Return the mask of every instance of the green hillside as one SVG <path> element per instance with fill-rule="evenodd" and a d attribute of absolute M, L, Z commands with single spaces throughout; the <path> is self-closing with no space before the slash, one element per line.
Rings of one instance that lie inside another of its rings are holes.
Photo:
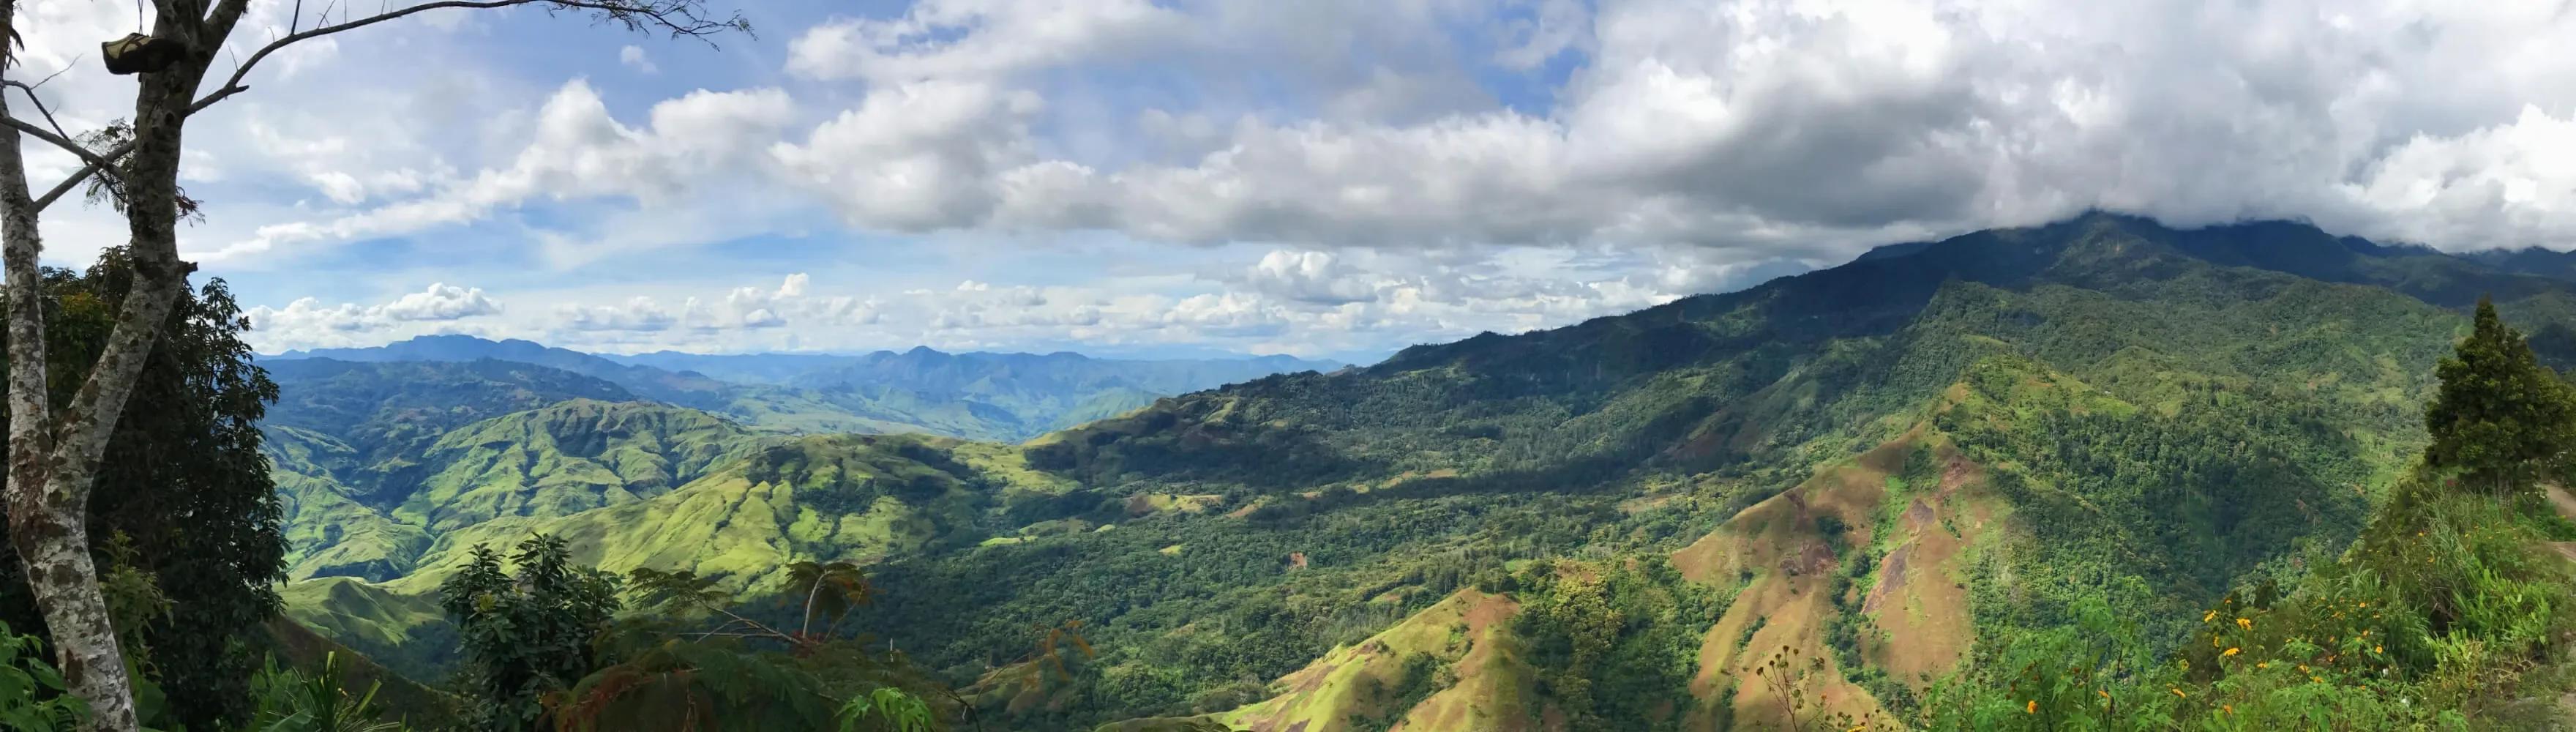
<path fill-rule="evenodd" d="M 877 561 L 891 556 L 970 547 L 994 526 L 986 517 L 1020 494 L 1045 495 L 1052 487 L 1043 483 L 1014 483 L 1015 456 L 987 445 L 905 435 L 813 436 L 770 445 L 695 481 L 652 497 L 559 516 L 518 516 L 484 521 L 442 536 L 422 561 L 423 571 L 386 587 L 424 593 L 458 561 L 457 553 L 478 543 L 502 544 L 535 533 L 564 536 L 574 544 L 576 560 L 614 572 L 643 568 L 686 570 L 722 579 L 732 589 L 756 589 L 775 585 L 771 572 L 797 559 Z"/>
<path fill-rule="evenodd" d="M 876 562 L 891 557 L 960 550 L 1010 526 L 1014 505 L 1051 503 L 1072 485 L 1028 471 L 1017 451 L 1004 446 L 907 435 L 816 436 L 792 439 L 753 437 L 701 413 L 648 404 L 575 401 L 479 423 L 454 433 L 470 458 L 448 463 L 460 481 L 434 479 L 392 515 L 417 520 L 431 538 L 405 562 L 411 568 L 382 577 L 305 575 L 282 590 L 291 617 L 414 678 L 439 678 L 454 659 L 448 620 L 435 609 L 434 591 L 478 543 L 505 547 L 538 532 L 568 539 L 581 563 L 621 573 L 641 568 L 691 571 L 734 593 L 776 591 L 795 560 Z"/>
<path fill-rule="evenodd" d="M 1794 714 L 1913 717 L 1935 699 L 1935 681 L 2014 638 L 2045 636 L 2102 614 L 2136 632 L 2140 653 L 2161 658 L 2205 641 L 2202 610 L 2259 588 L 2292 586 L 2364 532 L 2422 454 L 2435 364 L 2466 331 L 2465 305 L 2489 291 L 2547 361 L 2567 364 L 2551 333 L 2576 333 L 2576 284 L 2416 248 L 2382 246 L 2284 223 L 2174 231 L 2133 217 L 2099 216 L 1888 249 L 1839 267 L 1554 330 L 1414 347 L 1370 368 L 1285 374 L 1171 398 L 1018 445 L 901 436 L 768 438 L 681 409 L 575 401 L 456 429 L 416 449 L 423 486 L 394 503 L 341 505 L 325 490 L 302 511 L 385 550 L 341 550 L 333 564 L 383 571 L 295 582 L 286 594 L 297 618 L 410 674 L 436 669 L 439 621 L 418 608 L 474 544 L 508 545 L 536 531 L 569 539 L 577 560 L 608 570 L 690 570 L 743 597 L 764 594 L 796 560 L 862 561 L 880 598 L 851 622 L 951 682 L 1000 729 L 1079 729 L 1136 718 L 1217 720 L 1257 730 L 1700 729 L 1777 723 Z M 1032 632 L 1074 620 L 1097 652 L 1060 678 L 1025 673 Z M 280 453 L 318 464 L 358 447 L 281 429 Z M 1777 661 L 1806 668 L 1785 681 L 1752 673 Z M 895 391 L 843 390 L 883 404 Z"/>
<path fill-rule="evenodd" d="M 424 527 L 391 516 L 424 474 L 423 459 L 451 431 L 487 419 L 574 399 L 630 400 L 634 396 L 614 384 L 550 368 L 506 361 L 362 363 L 314 359 L 265 362 L 282 395 L 263 420 L 263 452 L 269 457 L 284 512 L 290 577 L 345 575 L 386 578 L 408 573 L 431 537 Z"/>
<path fill-rule="evenodd" d="M 643 402 L 605 402 L 577 398 L 458 426 L 411 453 L 380 458 L 355 487 L 339 477 L 350 472 L 332 470 L 342 456 L 367 452 L 298 427 L 270 427 L 273 473 L 287 512 L 289 577 L 352 576 L 382 580 L 409 574 L 438 536 L 503 517 L 551 517 L 658 496 L 753 451 L 770 439 L 703 412 Z"/>
<path fill-rule="evenodd" d="M 356 363 L 325 360 L 262 361 L 280 388 L 280 397 L 262 422 L 274 443 L 286 443 L 270 449 L 272 460 L 298 472 L 328 476 L 371 496 L 413 465 L 413 460 L 450 430 L 488 418 L 575 398 L 626 401 L 636 397 L 615 384 L 555 369 L 508 361 Z"/>
<path fill-rule="evenodd" d="M 667 492 L 753 450 L 756 440 L 743 427 L 705 413 L 645 403 L 572 400 L 465 426 L 446 434 L 424 452 L 415 473 L 421 476 L 417 486 L 393 511 L 394 518 L 443 533 L 507 516 L 546 518 L 648 498 Z"/>
<path fill-rule="evenodd" d="M 2268 269 L 2219 265 L 2172 241 L 2190 236 L 2124 218 L 2098 217 L 2038 229 L 1981 233 L 1882 258 L 1558 330 L 1416 348 L 1350 375 L 1289 375 L 1199 395 L 1032 443 L 1031 463 L 1107 492 L 1225 495 L 1209 514 L 1126 522 L 1108 536 L 1059 538 L 897 563 L 879 575 L 888 593 L 990 608 L 972 619 L 885 609 L 873 620 L 936 664 L 969 667 L 1021 627 L 1068 615 L 1092 621 L 1101 647 L 1098 693 L 1069 702 L 1051 724 L 1085 724 L 1124 712 L 1219 712 L 1269 692 L 1260 685 L 1451 592 L 1469 577 L 1508 571 L 1521 559 L 1669 551 L 1750 527 L 1763 506 L 1825 492 L 1850 535 L 1824 539 L 1807 507 L 1790 513 L 1810 528 L 1763 539 L 1728 555 L 1806 557 L 1793 584 L 1757 584 L 1778 562 L 1708 580 L 1716 591 L 1775 592 L 1817 604 L 1738 611 L 1808 620 L 1763 631 L 1804 646 L 1866 648 L 1845 603 L 1821 600 L 1838 573 L 1849 588 L 1877 582 L 1868 566 L 1831 546 L 1870 546 L 1904 528 L 1872 529 L 1913 510 L 1883 487 L 1825 489 L 1854 455 L 1920 441 L 1950 446 L 1983 487 L 1965 505 L 1925 502 L 1934 516 L 1961 509 L 2004 523 L 1955 540 L 1992 549 L 1947 559 L 1965 593 L 1932 601 L 1975 622 L 1950 634 L 2063 624 L 2076 597 L 2114 596 L 2168 647 L 2181 641 L 2181 611 L 2282 567 L 2303 548 L 2340 546 L 2358 531 L 2369 505 L 2424 443 L 2417 421 L 2432 367 L 2465 323 L 2457 312 L 2387 288 L 2323 282 Z M 1942 668 L 1955 656 L 1908 650 L 1879 667 L 1856 655 L 1843 693 L 1867 694 L 1875 679 Z M 1714 645 L 1694 657 L 1724 666 Z"/>

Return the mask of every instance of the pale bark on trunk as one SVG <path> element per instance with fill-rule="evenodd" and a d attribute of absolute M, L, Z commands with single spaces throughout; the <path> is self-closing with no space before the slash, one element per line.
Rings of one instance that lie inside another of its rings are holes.
<path fill-rule="evenodd" d="M 56 661 L 70 690 L 87 704 L 91 713 L 88 729 L 125 731 L 139 729 L 131 687 L 88 549 L 85 517 L 92 457 L 78 482 L 62 480 L 62 456 L 56 451 L 47 377 L 39 259 L 41 245 L 36 213 L 29 193 L 16 130 L 0 126 L 0 227 L 0 261 L 5 261 L 8 310 L 9 447 L 6 503 L 10 535 L 54 643 Z"/>
<path fill-rule="evenodd" d="M 38 214 L 25 173 L 19 131 L 0 126 L 0 246 L 0 263 L 6 266 L 10 438 L 5 506 L 12 540 L 53 643 L 56 660 L 69 691 L 90 709 L 85 729 L 124 732 L 140 729 L 131 680 L 90 552 L 86 514 L 96 469 L 159 332 L 184 289 L 188 267 L 177 260 L 175 242 L 179 129 L 204 62 L 194 59 L 169 73 L 147 75 L 138 94 L 134 150 L 123 167 L 134 279 L 104 350 L 67 407 L 57 415 L 51 408 L 45 347 Z M 14 28 L 16 1 L 0 0 L 0 28 Z M 7 114 L 6 99 L 0 99 L 0 114 Z"/>
<path fill-rule="evenodd" d="M 246 89 L 241 80 L 260 59 L 289 44 L 436 9 L 542 4 L 561 9 L 588 9 L 634 30 L 650 26 L 693 37 L 749 28 L 737 16 L 722 21 L 703 17 L 699 0 L 435 0 L 336 24 L 291 31 L 253 52 L 219 88 L 201 99 L 194 96 L 219 48 L 245 13 L 250 0 L 153 0 L 153 36 L 182 41 L 190 51 L 168 69 L 139 74 L 132 141 L 107 151 L 91 151 L 87 159 L 107 158 L 120 185 L 134 278 L 102 355 L 65 409 L 52 410 L 45 352 L 39 211 L 91 173 L 87 168 L 36 198 L 31 195 L 16 126 L 0 125 L 0 264 L 5 264 L 9 444 L 5 501 L 12 542 L 25 568 L 68 687 L 93 711 L 85 730 L 133 732 L 139 729 L 129 676 L 89 550 L 86 511 L 98 464 L 161 328 L 186 290 L 192 266 L 178 259 L 175 236 L 181 197 L 177 182 L 185 119 L 199 109 Z M 14 69 L 13 29 L 18 0 L 0 0 L 0 69 Z M 0 118 L 12 119 L 5 98 L 0 98 Z"/>
<path fill-rule="evenodd" d="M 41 242 L 20 148 L 20 135 L 14 128 L 0 128 L 0 233 L 0 262 L 5 262 L 9 345 L 9 467 L 6 500 L 11 538 L 54 642 L 56 661 L 70 690 L 90 707 L 89 729 L 126 731 L 138 729 L 131 686 L 89 555 L 85 521 L 88 483 L 57 483 L 58 456 L 49 399 L 39 265 Z M 14 2 L 0 2 L 0 13 L 14 21 Z"/>

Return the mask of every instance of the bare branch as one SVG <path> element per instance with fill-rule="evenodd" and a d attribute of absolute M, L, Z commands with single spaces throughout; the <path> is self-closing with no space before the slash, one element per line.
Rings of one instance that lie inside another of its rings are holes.
<path fill-rule="evenodd" d="M 710 637 L 722 636 L 731 637 L 766 637 L 765 634 L 740 632 L 730 630 L 740 624 L 735 621 L 728 621 L 700 634 L 698 640 L 704 640 Z"/>
<path fill-rule="evenodd" d="M 718 607 L 717 611 L 731 618 L 733 623 L 738 623 L 758 631 L 760 635 L 781 640 L 792 646 L 803 645 L 796 637 L 786 634 L 768 626 L 757 622 L 726 609 Z"/>
<path fill-rule="evenodd" d="M 300 41 L 343 32 L 431 10 L 444 9 L 486 9 L 525 5 L 541 5 L 552 11 L 569 9 L 594 11 L 602 21 L 622 24 L 630 30 L 665 29 L 674 37 L 695 38 L 713 45 L 712 35 L 727 31 L 749 32 L 749 25 L 738 14 L 721 20 L 707 18 L 700 13 L 698 0 L 438 0 L 361 18 L 290 33 L 258 49 L 219 88 L 190 106 L 190 115 L 247 88 L 242 82 L 259 62 L 275 52 Z"/>
<path fill-rule="evenodd" d="M 72 153 L 87 163 L 85 170 L 114 170 L 109 161 L 65 136 L 42 128 L 12 116 L 0 115 L 0 122 Z M 14 82 L 6 82 L 11 86 L 24 86 Z M 48 121 L 52 120 L 51 114 L 46 113 Z M 38 202 L 39 208 L 44 202 Z"/>
<path fill-rule="evenodd" d="M 728 31 L 751 32 L 748 23 L 737 14 L 721 20 L 707 18 L 699 13 L 700 0 L 442 0 L 416 5 L 334 25 L 314 27 L 278 38 L 258 49 L 217 90 L 193 102 L 184 114 L 190 116 L 249 88 L 241 84 L 251 70 L 267 56 L 291 44 L 316 37 L 333 34 L 436 9 L 485 9 L 524 5 L 541 5 L 553 10 L 573 9 L 595 11 L 603 21 L 617 22 L 632 30 L 661 27 L 673 37 L 695 38 L 714 46 L 713 35 Z M 40 211 L 101 170 L 95 162 L 80 169 L 33 200 L 34 209 Z M 247 0 L 223 0 L 210 17 L 210 24 L 227 30 L 246 8 Z M 130 142 L 98 154 L 104 160 L 119 160 L 132 150 Z"/>
<path fill-rule="evenodd" d="M 83 167 L 51 188 L 43 195 L 33 200 L 31 210 L 40 211 L 88 179 L 92 175 L 112 167 L 94 162 L 86 163 Z M 134 145 L 129 141 L 112 148 L 98 156 L 101 160 L 114 160 L 121 159 L 131 152 Z"/>
<path fill-rule="evenodd" d="M 12 80 L 0 80 L 0 84 L 18 88 L 23 90 L 29 98 L 30 102 L 36 107 L 56 134 L 67 139 L 71 136 L 59 123 L 36 93 L 36 87 Z M 54 77 L 49 76 L 46 81 Z M 38 85 L 44 83 L 40 81 Z M 60 74 L 59 70 L 56 75 Z"/>
<path fill-rule="evenodd" d="M 31 90 L 38 88 L 67 72 L 80 61 L 81 56 L 76 54 L 65 66 L 42 79 L 32 85 L 21 85 Z"/>

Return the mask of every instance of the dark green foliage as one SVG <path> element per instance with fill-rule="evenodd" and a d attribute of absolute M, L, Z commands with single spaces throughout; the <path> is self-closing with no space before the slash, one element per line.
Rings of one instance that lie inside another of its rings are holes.
<path fill-rule="evenodd" d="M 248 681 L 259 660 L 241 635 L 275 613 L 279 604 L 271 585 L 279 575 L 284 547 L 278 528 L 279 508 L 256 424 L 278 391 L 238 336 L 248 327 L 224 282 L 215 280 L 182 298 L 165 324 L 99 467 L 88 518 L 94 553 L 112 600 L 123 600 L 121 635 L 167 695 L 179 722 L 201 729 L 248 719 Z M 48 372 L 57 409 L 67 404 L 103 348 L 131 279 L 121 252 L 111 251 L 86 272 L 46 269 Z M 16 559 L 0 562 L 0 621 L 22 628 L 43 628 Z M 123 552 L 110 553 L 109 544 L 122 538 Z"/>
<path fill-rule="evenodd" d="M 346 689 L 343 665 L 336 653 L 327 655 L 321 666 L 310 675 L 279 667 L 273 658 L 252 682 L 257 708 L 255 728 L 258 732 L 400 732 L 405 726 L 385 718 L 389 715 L 375 701 L 382 682 L 372 683 L 363 689 Z"/>
<path fill-rule="evenodd" d="M 1521 574 L 1524 589 L 1515 596 L 1524 603 L 1515 630 L 1530 643 L 1528 661 L 1539 670 L 1541 691 L 1568 715 L 1570 727 L 1578 732 L 1682 729 L 1682 700 L 1690 699 L 1690 681 L 1696 672 L 1697 653 L 1706 627 L 1715 621 L 1729 597 L 1685 580 L 1658 555 L 1604 566 L 1533 562 Z"/>
<path fill-rule="evenodd" d="M 884 730 L 888 732 L 930 732 L 941 728 L 927 702 L 893 687 L 881 687 L 862 695 L 855 695 L 835 713 L 840 732 L 858 732 L 862 730 Z"/>
<path fill-rule="evenodd" d="M 1416 652 L 1406 656 L 1395 688 L 1384 690 L 1384 696 L 1391 700 L 1382 707 L 1390 712 L 1387 719 L 1372 720 L 1372 724 L 1383 728 L 1392 726 L 1393 721 L 1400 720 L 1405 713 L 1415 708 L 1431 695 L 1444 687 L 1435 677 L 1439 663 L 1437 659 L 1428 654 Z"/>
<path fill-rule="evenodd" d="M 1739 633 L 1734 645 L 1738 648 L 1748 647 L 1753 637 L 1763 628 L 1767 625 L 1768 617 L 1757 615 L 1752 621 L 1746 624 L 1744 629 Z"/>
<path fill-rule="evenodd" d="M 2058 628 L 2002 635 L 1980 643 L 1958 674 L 1931 687 L 1916 718 L 1921 729 L 1963 732 L 1993 730 L 2116 730 L 2157 728 L 2139 725 L 2139 720 L 2170 719 L 2188 695 L 2169 692 L 2173 668 L 2158 663 L 2147 649 L 2138 625 L 2117 620 L 2117 614 L 2098 597 L 2081 600 L 2071 610 L 2074 622 Z"/>
<path fill-rule="evenodd" d="M 1829 549 L 1837 556 L 1847 555 L 1849 548 L 1848 539 L 1845 533 L 1848 527 L 1839 516 L 1831 514 L 1822 514 L 1815 517 L 1816 530 L 1826 543 Z"/>
<path fill-rule="evenodd" d="M 481 544 L 473 548 L 470 561 L 440 586 L 440 605 L 458 626 L 475 704 L 471 712 L 476 729 L 515 732 L 547 729 L 556 721 L 547 702 L 587 675 L 592 666 L 591 645 L 620 605 L 614 579 L 591 568 L 572 565 L 566 545 L 557 537 L 535 536 L 521 543 L 510 559 L 516 573 L 504 572 L 501 554 Z"/>
<path fill-rule="evenodd" d="M 1990 636 L 1964 670 L 1937 686 L 1920 713 L 1926 729 L 2141 730 L 2187 728 L 2487 729 L 2534 728 L 2565 711 L 2542 700 L 2553 699 L 2569 686 L 2564 652 L 2576 626 L 2576 607 L 2564 601 L 2576 575 L 2557 541 L 2572 529 L 2529 484 L 2545 451 L 2518 452 L 2497 425 L 2538 418 L 2534 431 L 2552 433 L 2568 406 L 2536 403 L 2568 398 L 2556 375 L 2537 365 L 2512 331 L 2482 301 L 2474 335 L 2440 366 L 2441 394 L 2425 414 L 2432 440 L 2422 466 L 2399 481 L 2359 538 L 2337 557 L 2319 548 L 2307 557 L 2311 571 L 2286 595 L 2269 579 L 2214 601 L 2196 616 L 2151 624 L 2192 628 L 2171 664 L 2154 663 L 2156 643 L 2096 596 L 2079 596 L 2074 626 Z M 2508 444 L 2485 452 L 2461 442 L 2481 433 Z M 2481 489 L 2463 495 L 2463 478 Z"/>
<path fill-rule="evenodd" d="M 2424 416 L 2432 441 L 2425 454 L 2427 464 L 2439 468 L 2458 468 L 2472 484 L 2500 494 L 2505 486 L 2527 485 L 2534 476 L 2558 472 L 2570 443 L 2576 441 L 2576 396 L 2558 375 L 2541 366 L 2520 333 L 2502 323 L 2491 302 L 2479 300 L 2472 334 L 2458 345 L 2456 355 L 2443 359 L 2435 370 L 2443 385 Z"/>
<path fill-rule="evenodd" d="M 561 729 L 594 732 L 819 730 L 921 732 L 945 728 L 955 712 L 954 695 L 915 672 L 900 653 L 871 654 L 866 637 L 842 634 L 849 610 L 872 601 L 873 593 L 859 567 L 846 563 L 799 562 L 788 567 L 789 585 L 778 597 L 792 607 L 783 621 L 743 606 L 695 573 L 637 570 L 631 581 L 639 606 L 596 644 L 597 669 L 570 686 L 555 708 Z"/>
<path fill-rule="evenodd" d="M 16 732 L 69 732 L 88 716 L 88 710 L 79 699 L 67 695 L 61 674 L 49 662 L 39 636 L 12 634 L 6 624 L 0 624 L 0 728 Z"/>
<path fill-rule="evenodd" d="M 281 614 L 264 624 L 267 658 L 280 665 L 283 672 L 302 679 L 326 677 L 337 679 L 342 691 L 373 689 L 375 705 L 381 708 L 384 716 L 423 729 L 447 729 L 463 705 L 461 700 L 394 672 L 374 659 L 323 637 Z M 452 650 L 453 637 L 423 641 L 444 644 Z M 334 674 L 321 673 L 325 667 L 337 667 Z"/>
<path fill-rule="evenodd" d="M 1026 729 L 1080 729 L 1116 719 L 1220 712 L 1232 707 L 1196 705 L 1203 694 L 1276 679 L 1340 644 L 1357 642 L 1481 577 L 1498 588 L 1519 585 L 1502 567 L 1510 560 L 1562 555 L 1597 532 L 1624 534 L 1622 517 L 1606 500 L 1530 494 L 1364 499 L 1330 512 L 1293 515 L 1262 524 L 1220 517 L 1130 520 L 1109 531 L 1043 537 L 953 554 L 895 560 L 871 572 L 878 590 L 907 601 L 872 604 L 851 617 L 959 684 L 1024 652 L 1030 628 L 1077 618 L 1101 656 L 1094 684 L 1065 708 L 1027 710 L 1011 717 Z M 1308 557 L 1307 569 L 1287 569 L 1291 552 Z M 1400 602 L 1370 602 L 1392 592 Z M 1172 633 L 1184 625 L 1200 632 Z"/>
<path fill-rule="evenodd" d="M 1985 644 L 1961 674 L 1936 686 L 1918 718 L 1930 730 L 2403 729 L 2543 729 L 2564 712 L 2551 703 L 2568 685 L 2563 655 L 2576 612 L 2563 600 L 2576 575 L 2564 557 L 2544 548 L 2553 519 L 2535 499 L 2513 506 L 2439 485 L 2448 477 L 2435 471 L 2409 479 L 2350 550 L 2333 559 L 2319 556 L 2315 571 L 2269 609 L 2227 597 L 2187 619 L 2196 628 L 2176 658 L 2160 661 L 2133 625 L 2120 624 L 2098 599 L 2080 604 L 2078 626 L 2010 635 Z"/>
<path fill-rule="evenodd" d="M 2358 448 L 2319 416 L 2283 410 L 2280 401 L 2202 394 L 2184 397 L 2175 416 L 2113 414 L 2052 409 L 2028 416 L 2029 422 L 2007 432 L 1960 424 L 1961 445 L 2000 464 L 2009 456 L 2039 456 L 2030 469 L 1998 468 L 1989 478 L 2016 505 L 2032 536 L 2011 568 L 2020 576 L 2010 588 L 1980 582 L 1976 602 L 1980 627 L 2060 628 L 2076 621 L 2075 601 L 2105 596 L 2131 620 L 2149 625 L 2151 638 L 2178 639 L 2185 627 L 2178 618 L 2191 608 L 2203 606 L 2264 563 L 2294 555 L 2305 544 L 2335 546 L 2347 541 L 2366 519 L 2366 497 L 2354 488 L 2368 479 L 2367 466 L 2353 459 Z"/>

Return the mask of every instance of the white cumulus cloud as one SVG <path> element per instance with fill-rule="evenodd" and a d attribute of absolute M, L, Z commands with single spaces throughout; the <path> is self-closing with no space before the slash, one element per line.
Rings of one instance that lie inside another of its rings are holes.
<path fill-rule="evenodd" d="M 647 75 L 659 73 L 658 67 L 649 57 L 644 49 L 635 45 L 627 45 L 620 48 L 619 53 L 619 60 L 622 65 Z"/>
<path fill-rule="evenodd" d="M 257 306 L 243 313 L 251 323 L 249 340 L 271 351 L 298 348 L 373 345 L 400 337 L 447 328 L 454 322 L 503 314 L 503 305 L 480 289 L 435 282 L 419 292 L 407 293 L 383 304 L 342 303 L 330 306 L 313 297 L 300 298 L 283 307 Z"/>

